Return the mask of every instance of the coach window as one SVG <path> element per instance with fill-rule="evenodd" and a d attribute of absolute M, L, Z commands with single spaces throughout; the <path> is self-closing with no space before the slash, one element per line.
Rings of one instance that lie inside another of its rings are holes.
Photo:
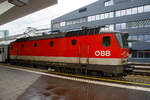
<path fill-rule="evenodd" d="M 34 43 L 34 47 L 37 47 L 37 43 Z"/>
<path fill-rule="evenodd" d="M 54 46 L 54 42 L 52 40 L 50 43 L 51 48 L 52 47 Z"/>
<path fill-rule="evenodd" d="M 103 47 L 110 47 L 110 36 L 106 36 L 104 37 L 103 38 Z"/>
<path fill-rule="evenodd" d="M 71 45 L 76 45 L 76 40 L 74 39 L 72 39 L 71 43 L 73 44 Z"/>

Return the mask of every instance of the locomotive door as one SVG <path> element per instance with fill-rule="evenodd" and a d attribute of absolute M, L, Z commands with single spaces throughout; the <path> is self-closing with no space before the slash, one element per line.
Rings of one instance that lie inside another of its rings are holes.
<path fill-rule="evenodd" d="M 90 48 L 90 45 L 88 44 L 82 44 L 84 43 L 80 44 L 79 49 L 79 63 L 82 64 L 89 64 L 89 54 L 90 50 L 89 52 Z"/>
<path fill-rule="evenodd" d="M 20 49 L 18 48 L 16 48 L 16 60 L 17 60 L 20 54 Z"/>

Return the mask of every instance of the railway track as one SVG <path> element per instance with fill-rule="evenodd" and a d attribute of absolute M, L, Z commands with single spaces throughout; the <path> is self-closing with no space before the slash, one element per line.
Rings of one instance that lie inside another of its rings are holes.
<path fill-rule="evenodd" d="M 137 75 L 146 76 L 150 76 L 150 66 L 145 66 L 135 65 L 135 68 L 131 74 L 132 75 Z"/>
<path fill-rule="evenodd" d="M 135 70 L 130 74 L 133 75 L 137 75 L 146 76 L 150 76 L 150 71 L 144 70 Z"/>

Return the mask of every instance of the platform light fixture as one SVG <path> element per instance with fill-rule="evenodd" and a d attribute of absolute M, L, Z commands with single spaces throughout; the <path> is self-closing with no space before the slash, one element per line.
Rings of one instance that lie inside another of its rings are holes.
<path fill-rule="evenodd" d="M 15 5 L 19 7 L 21 7 L 27 4 L 28 2 L 28 0 L 8 0 L 8 2 Z"/>

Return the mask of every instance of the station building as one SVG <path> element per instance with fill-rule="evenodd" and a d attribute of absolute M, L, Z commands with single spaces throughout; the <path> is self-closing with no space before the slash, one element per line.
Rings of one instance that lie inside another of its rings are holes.
<path fill-rule="evenodd" d="M 142 62 L 149 63 L 150 63 L 150 0 L 98 0 L 98 1 L 71 12 L 67 14 L 57 18 L 51 21 L 51 27 L 52 31 L 56 30 L 60 30 L 62 32 L 73 30 L 81 29 L 83 27 L 105 26 L 107 26 L 101 29 L 104 30 L 115 30 L 119 31 L 128 32 L 129 34 L 129 40 L 134 40 L 132 48 L 133 49 L 132 56 L 130 60 L 135 62 L 144 63 Z"/>

